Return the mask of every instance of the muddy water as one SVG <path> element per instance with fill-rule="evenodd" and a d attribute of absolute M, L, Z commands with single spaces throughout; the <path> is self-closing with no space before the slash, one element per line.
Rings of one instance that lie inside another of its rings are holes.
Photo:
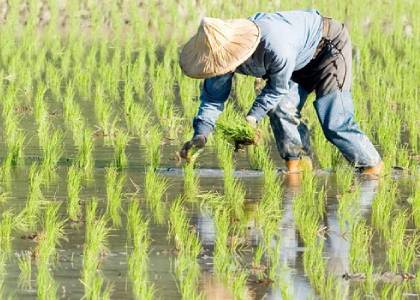
<path fill-rule="evenodd" d="M 281 276 L 289 287 L 295 299 L 304 299 L 316 296 L 304 272 L 302 259 L 305 248 L 296 229 L 292 213 L 293 197 L 300 187 L 289 185 L 283 181 L 284 195 L 282 200 L 283 214 L 279 229 L 282 240 L 280 259 L 287 268 L 281 271 Z M 66 238 L 59 247 L 58 264 L 51 270 L 58 285 L 58 297 L 64 299 L 81 299 L 84 293 L 83 285 L 80 281 L 83 261 L 84 223 L 73 224 L 66 222 Z M 340 230 L 337 211 L 338 206 L 334 176 L 327 171 L 317 171 L 322 183 L 326 185 L 328 192 L 326 215 L 323 222 L 328 229 L 325 242 L 324 253 L 328 271 L 339 276 L 349 270 L 349 241 L 345 233 Z M 168 229 L 166 225 L 158 225 L 152 223 L 150 229 L 152 240 L 150 255 L 150 277 L 156 288 L 156 297 L 162 299 L 180 299 L 173 268 L 175 256 L 174 246 L 167 236 Z M 132 299 L 131 287 L 127 274 L 127 255 L 130 251 L 127 241 L 124 216 L 122 229 L 113 229 L 109 237 L 109 254 L 101 267 L 106 280 L 113 285 L 112 299 Z M 213 270 L 212 253 L 216 234 L 213 221 L 210 214 L 191 204 L 189 211 L 192 223 L 196 227 L 204 249 L 198 260 L 201 267 L 201 282 L 203 287 L 217 289 L 212 276 Z M 0 204 L 1 211 L 11 208 L 15 212 L 20 211 L 25 204 L 28 186 L 28 173 L 31 162 L 37 160 L 40 154 L 33 140 L 25 150 L 27 156 L 25 165 L 13 171 L 10 186 L 2 188 L 9 193 L 10 197 L 6 203 Z M 81 191 L 81 200 L 88 200 L 95 196 L 100 202 L 100 211 L 105 212 L 106 194 L 104 178 L 105 168 L 112 162 L 113 154 L 112 148 L 103 146 L 99 139 L 95 151 L 95 165 L 94 180 Z M 69 136 L 66 140 L 66 151 L 57 170 L 57 180 L 43 191 L 48 200 L 62 202 L 61 212 L 64 220 L 66 201 L 66 183 L 67 171 L 74 154 Z M 223 191 L 223 175 L 218 168 L 214 150 L 210 148 L 200 157 L 200 191 Z M 19 270 L 16 257 L 12 256 L 7 262 L 4 286 L 6 293 L 17 299 L 36 299 L 36 267 L 33 263 L 31 288 L 23 288 L 18 285 Z M 261 196 L 262 180 L 260 172 L 250 170 L 244 153 L 238 153 L 237 158 L 236 175 L 244 182 L 250 209 L 256 206 Z M 136 140 L 132 140 L 127 150 L 130 165 L 124 171 L 127 177 L 124 193 L 132 193 L 136 190 L 132 182 L 142 187 L 144 179 L 144 150 Z M 159 173 L 168 179 L 170 187 L 167 193 L 168 204 L 177 195 L 182 192 L 183 177 L 172 155 L 178 147 L 167 145 L 163 147 L 163 157 Z M 361 215 L 370 223 L 371 205 L 378 187 L 378 181 L 366 181 L 360 180 L 358 184 L 361 190 L 358 206 Z M 279 289 L 250 280 L 247 287 L 254 299 L 282 299 Z M 385 261 L 385 246 L 376 234 L 372 242 L 375 267 L 379 270 L 386 270 Z M 407 198 L 414 180 L 394 174 L 400 185 L 400 196 L 398 203 L 401 209 L 408 208 Z M 14 232 L 13 251 L 17 256 L 24 251 L 34 248 L 36 242 L 22 237 L 23 232 Z M 245 262 L 252 262 L 253 252 L 258 243 L 258 237 L 251 224 L 247 237 L 248 245 L 241 253 Z M 406 293 L 417 297 L 414 285 L 410 283 L 405 289 Z M 343 287 L 356 288 L 358 284 L 343 280 Z M 276 165 L 282 168 L 282 162 L 273 154 Z M 127 194 L 124 198 L 124 212 L 130 198 Z M 143 204 L 143 209 L 146 215 L 148 210 Z"/>

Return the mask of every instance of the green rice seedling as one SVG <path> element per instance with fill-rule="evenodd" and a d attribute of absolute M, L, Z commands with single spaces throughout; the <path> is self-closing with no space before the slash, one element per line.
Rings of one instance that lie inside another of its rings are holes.
<path fill-rule="evenodd" d="M 65 96 L 63 105 L 64 107 L 64 116 L 65 122 L 69 129 L 72 131 L 74 144 L 78 147 L 80 147 L 83 141 L 83 135 L 79 134 L 84 130 L 86 126 L 86 122 L 82 114 L 80 106 L 75 102 L 73 92 L 71 89 L 70 93 L 68 90 L 73 88 L 67 88 L 67 92 L 72 94 Z"/>
<path fill-rule="evenodd" d="M 392 210 L 397 198 L 397 188 L 396 184 L 393 180 L 389 179 L 384 179 L 372 204 L 372 224 L 378 229 L 385 235 L 387 235 L 389 230 L 389 225 L 391 221 L 391 216 Z"/>
<path fill-rule="evenodd" d="M 250 165 L 252 169 L 258 170 L 262 170 L 264 166 L 264 165 L 269 158 L 268 149 L 263 145 L 251 145 L 247 147 L 248 160 Z"/>
<path fill-rule="evenodd" d="M 326 140 L 324 135 L 322 131 L 319 126 L 315 126 L 313 132 L 312 137 L 312 141 L 313 147 L 318 159 L 318 162 L 323 169 L 327 168 L 331 168 L 336 166 L 339 160 L 340 155 L 338 151 Z"/>
<path fill-rule="evenodd" d="M 214 220 L 217 233 L 216 238 L 214 250 L 214 257 L 213 261 L 216 274 L 226 274 L 229 270 L 232 263 L 232 259 L 231 252 L 234 249 L 229 249 L 227 243 L 229 236 L 229 210 L 217 210 L 214 216 L 215 216 Z"/>
<path fill-rule="evenodd" d="M 105 98 L 105 93 L 102 86 L 99 82 L 96 87 L 95 104 L 95 115 L 100 127 L 102 130 L 105 137 L 112 137 L 115 131 L 115 126 L 116 120 L 112 121 L 112 109 L 111 102 Z"/>
<path fill-rule="evenodd" d="M 5 125 L 6 140 L 7 148 L 7 155 L 4 164 L 7 165 L 14 166 L 22 164 L 24 156 L 23 153 L 23 147 L 25 140 L 25 136 L 22 129 L 18 128 L 18 121 L 14 117 L 9 121 L 6 120 Z"/>
<path fill-rule="evenodd" d="M 325 279 L 325 281 L 324 285 L 320 294 L 321 294 L 323 299 L 348 299 L 349 293 L 349 285 L 342 280 L 342 279 L 330 274 L 328 274 Z"/>
<path fill-rule="evenodd" d="M 0 227 L 0 251 L 3 253 L 9 253 L 11 250 L 11 246 L 12 236 L 11 236 L 14 225 L 14 216 L 12 212 L 10 211 L 4 211 L 1 216 Z"/>
<path fill-rule="evenodd" d="M 120 130 L 116 132 L 114 143 L 114 162 L 116 167 L 120 169 L 126 167 L 128 163 L 128 159 L 126 153 L 125 154 L 125 149 L 128 144 L 130 138 L 129 135 L 121 130 Z"/>
<path fill-rule="evenodd" d="M 351 228 L 350 260 L 350 271 L 354 273 L 361 272 L 368 276 L 370 269 L 371 271 L 370 251 L 370 247 L 373 233 L 371 229 L 364 220 L 360 220 L 360 221 L 354 224 Z"/>
<path fill-rule="evenodd" d="M 155 289 L 148 277 L 148 262 L 149 264 L 148 256 L 150 248 L 150 238 L 148 221 L 144 220 L 140 211 L 138 199 L 133 198 L 129 206 L 127 213 L 127 223 L 128 225 L 127 229 L 129 238 L 133 246 L 133 250 L 128 258 L 128 272 L 132 285 L 133 293 L 136 299 L 154 299 L 155 293 Z"/>
<path fill-rule="evenodd" d="M 37 267 L 37 276 L 36 280 L 37 284 L 37 295 L 38 299 L 58 299 L 57 295 L 58 287 L 58 286 L 53 277 L 49 268 L 49 265 L 46 263 L 40 263 Z"/>
<path fill-rule="evenodd" d="M 89 299 L 108 299 L 112 287 L 108 284 L 104 289 L 104 280 L 102 276 L 98 271 L 101 261 L 101 256 L 105 255 L 107 251 L 107 239 L 109 232 L 109 228 L 106 227 L 107 222 L 105 218 L 96 216 L 98 202 L 94 199 L 86 205 L 86 224 L 85 241 L 83 253 L 83 261 L 82 282 L 85 288 L 85 296 Z"/>
<path fill-rule="evenodd" d="M 48 143 L 41 146 L 43 150 L 43 161 L 41 167 L 44 171 L 48 173 L 54 170 L 57 165 L 59 160 L 63 153 L 63 133 L 59 130 L 55 130 L 49 137 Z"/>
<path fill-rule="evenodd" d="M 387 260 L 390 267 L 391 271 L 397 272 L 403 263 L 406 273 L 410 267 L 415 256 L 415 245 L 418 239 L 414 236 L 408 244 L 407 246 L 404 240 L 407 223 L 407 216 L 405 212 L 399 212 L 393 220 L 389 232 L 387 231 L 386 237 L 388 246 L 387 253 Z"/>
<path fill-rule="evenodd" d="M 411 164 L 410 157 L 409 149 L 406 148 L 408 147 L 403 147 L 399 149 L 398 150 L 398 157 L 397 155 L 396 160 L 397 166 L 398 166 L 406 170 L 408 170 Z"/>
<path fill-rule="evenodd" d="M 256 144 L 259 138 L 257 130 L 247 123 L 245 120 L 236 118 L 235 120 L 226 118 L 221 118 L 217 123 L 216 128 L 216 132 L 222 135 L 225 139 L 231 143 L 235 144 Z"/>
<path fill-rule="evenodd" d="M 30 289 L 31 287 L 32 267 L 32 253 L 29 251 L 25 251 L 25 252 L 18 256 L 18 266 L 20 271 L 19 280 L 19 285 L 23 288 Z"/>
<path fill-rule="evenodd" d="M 150 115 L 142 106 L 137 103 L 134 103 L 129 115 L 127 117 L 126 115 L 127 121 L 127 125 L 131 133 L 136 134 L 140 137 L 140 143 L 145 144 L 146 144 L 145 141 L 147 141 L 146 136 L 146 130 L 147 128 L 150 124 Z"/>
<path fill-rule="evenodd" d="M 81 209 L 80 196 L 79 196 L 82 186 L 82 181 L 83 175 L 81 171 L 76 166 L 72 165 L 69 169 L 68 173 L 67 188 L 68 203 L 67 208 L 67 212 L 69 219 L 75 221 L 80 219 L 81 215 Z"/>
<path fill-rule="evenodd" d="M 197 81 L 192 80 L 186 77 L 187 76 L 183 76 L 179 79 L 178 83 L 180 98 L 183 110 L 183 116 L 187 119 L 192 119 L 194 116 L 197 110 L 197 103 L 195 103 L 193 99 L 195 94 L 198 89 L 197 85 Z"/>
<path fill-rule="evenodd" d="M 252 103 L 255 98 L 255 91 L 254 84 L 256 80 L 251 76 L 237 76 L 235 79 L 235 90 L 236 100 L 239 105 L 241 109 L 244 113 L 251 107 Z"/>
<path fill-rule="evenodd" d="M 355 175 L 351 167 L 346 165 L 341 165 L 336 168 L 335 175 L 338 190 L 339 194 L 344 194 L 342 193 L 350 192 L 354 181 Z"/>
<path fill-rule="evenodd" d="M 65 90 L 65 95 L 63 99 L 63 114 L 65 121 L 69 123 L 70 124 L 74 122 L 74 120 L 79 118 L 81 114 L 79 106 L 74 100 L 75 96 L 75 90 L 74 83 L 71 81 L 67 83 Z"/>
<path fill-rule="evenodd" d="M 416 250 L 419 244 L 419 238 L 417 235 L 413 235 L 413 236 L 409 238 L 407 242 L 406 242 L 402 252 L 402 256 L 400 259 L 400 263 L 402 271 L 407 273 L 413 268 L 413 264 L 416 258 Z"/>
<path fill-rule="evenodd" d="M 77 156 L 76 159 L 76 163 L 78 167 L 84 170 L 88 178 L 91 177 L 92 170 L 94 166 L 93 153 L 94 146 L 93 135 L 92 131 L 89 129 L 85 128 L 82 132 L 81 137 L 81 144 L 77 146 L 78 150 Z"/>
<path fill-rule="evenodd" d="M 36 249 L 38 264 L 49 264 L 52 258 L 56 256 L 57 246 L 59 246 L 59 242 L 64 238 L 64 225 L 66 220 L 61 219 L 59 215 L 59 211 L 60 205 L 52 202 L 47 205 L 44 211 L 44 215 L 42 219 L 42 231 L 38 237 L 38 244 Z"/>
<path fill-rule="evenodd" d="M 308 172 L 304 172 L 302 182 L 302 190 L 297 196 L 294 203 L 293 210 L 296 218 L 296 222 L 298 226 L 305 224 L 305 220 L 309 219 L 313 224 L 317 223 L 322 217 L 325 211 L 325 203 L 326 193 L 324 187 L 320 191 L 316 191 L 316 177 Z M 305 225 L 301 229 L 304 231 L 300 233 L 306 236 L 305 232 L 306 230 Z M 310 230 L 309 232 L 308 236 L 310 236 Z"/>
<path fill-rule="evenodd" d="M 320 238 L 316 242 L 309 244 L 305 244 L 305 248 L 303 260 L 305 273 L 307 274 L 310 282 L 316 291 L 322 295 L 326 292 L 324 288 L 326 276 L 325 271 L 325 263 L 323 259 L 322 253 L 323 249 L 323 242 Z"/>
<path fill-rule="evenodd" d="M 245 191 L 240 181 L 236 180 L 234 176 L 234 170 L 233 149 L 231 145 L 225 142 L 219 135 L 216 139 L 217 156 L 224 175 L 224 196 L 227 204 L 233 216 L 238 219 L 242 221 L 243 211 L 243 206 L 245 199 Z"/>
<path fill-rule="evenodd" d="M 380 298 L 382 299 L 386 299 L 395 300 L 402 299 L 404 298 L 403 293 L 404 295 L 404 289 L 407 288 L 403 285 L 397 285 L 390 283 L 385 283 L 380 292 Z"/>
<path fill-rule="evenodd" d="M 280 256 L 281 252 L 281 243 L 280 239 L 276 239 L 271 247 L 269 247 L 267 252 L 270 264 L 268 266 L 267 277 L 273 281 L 273 288 L 279 289 L 282 297 L 282 299 L 289 300 L 294 299 L 292 290 L 288 284 L 287 280 L 284 278 L 289 275 L 286 274 L 291 272 L 285 262 L 281 262 Z"/>
<path fill-rule="evenodd" d="M 188 163 L 184 164 L 183 168 L 184 180 L 184 195 L 187 200 L 192 201 L 194 200 L 199 192 L 199 179 L 196 173 L 194 163 L 189 162 L 191 163 Z"/>
<path fill-rule="evenodd" d="M 47 114 L 48 109 L 47 105 L 44 100 L 47 89 L 48 88 L 41 84 L 38 86 L 34 101 L 34 112 L 35 120 L 38 124 L 43 116 L 43 115 Z"/>
<path fill-rule="evenodd" d="M 418 182 L 413 185 L 412 194 L 408 201 L 411 205 L 412 209 L 412 214 L 414 221 L 414 223 L 417 229 L 420 229 L 420 183 L 417 181 Z"/>
<path fill-rule="evenodd" d="M 144 217 L 141 211 L 140 204 L 139 205 L 140 198 L 139 200 L 135 194 L 130 200 L 127 210 L 126 217 L 127 215 L 127 224 L 126 228 L 127 232 L 127 242 L 129 243 L 133 240 L 134 236 L 136 233 L 137 229 L 143 226 L 149 227 L 148 226 L 148 220 L 144 219 Z"/>
<path fill-rule="evenodd" d="M 121 212 L 122 192 L 124 185 L 125 179 L 125 175 L 119 175 L 117 169 L 113 167 L 106 168 L 106 182 L 107 200 L 107 204 L 106 213 L 110 218 L 114 227 L 121 227 L 121 215 L 120 217 Z"/>
<path fill-rule="evenodd" d="M 146 71 L 147 65 L 145 59 L 146 61 L 146 53 L 145 49 L 140 49 L 140 50 L 136 59 L 132 66 L 131 70 L 130 71 L 129 76 L 134 83 L 135 81 L 134 89 L 140 99 L 144 97 L 146 91 L 145 90 L 145 86 L 146 82 L 145 82 L 144 78 Z"/>
<path fill-rule="evenodd" d="M 249 296 L 249 292 L 246 284 L 247 284 L 248 275 L 250 275 L 245 271 L 235 272 L 234 277 L 236 279 L 232 280 L 233 278 L 232 276 L 231 279 L 231 284 L 232 288 L 231 288 L 235 299 L 247 299 Z"/>
<path fill-rule="evenodd" d="M 158 175 L 155 170 L 150 167 L 146 170 L 144 189 L 145 187 L 145 200 L 152 212 L 154 219 L 158 224 L 162 224 L 164 221 L 164 212 L 165 208 L 164 203 L 164 196 L 168 186 L 166 179 Z"/>
<path fill-rule="evenodd" d="M 124 88 L 124 94 L 123 98 L 124 108 L 124 112 L 125 116 L 129 116 L 131 113 L 135 103 L 134 101 L 133 90 L 133 84 L 131 80 L 127 80 L 125 83 Z M 127 126 L 130 127 L 130 125 Z"/>
<path fill-rule="evenodd" d="M 57 289 L 57 285 L 52 276 L 49 268 L 53 258 L 56 256 L 56 248 L 60 240 L 64 238 L 64 233 L 63 229 L 65 220 L 60 220 L 58 213 L 60 205 L 55 203 L 51 203 L 46 206 L 43 218 L 42 231 L 38 237 L 38 243 L 35 251 L 37 258 L 37 294 L 40 299 L 56 299 Z"/>
<path fill-rule="evenodd" d="M 358 199 L 360 199 L 360 191 L 361 190 L 357 189 L 353 192 L 347 192 L 337 196 L 338 198 L 338 207 L 337 211 L 339 222 L 340 227 L 343 232 L 347 231 L 347 228 L 350 227 L 352 223 L 356 222 L 360 217 L 360 213 L 358 209 Z"/>
<path fill-rule="evenodd" d="M 192 257 L 196 257 L 200 254 L 201 248 L 200 243 L 195 233 L 191 228 L 189 224 L 189 219 L 187 214 L 182 206 L 183 198 L 179 196 L 175 200 L 172 205 L 169 211 L 169 233 L 173 238 L 175 242 L 177 248 L 181 253 L 185 252 Z"/>
<path fill-rule="evenodd" d="M 197 262 L 197 258 L 201 250 L 201 245 L 195 231 L 191 229 L 186 211 L 182 208 L 183 199 L 179 195 L 173 203 L 169 211 L 169 235 L 175 240 L 176 247 L 179 252 L 175 264 L 175 273 L 178 279 L 182 296 L 186 299 L 200 299 L 200 297 L 197 293 L 198 280 L 200 271 L 200 268 Z"/>
<path fill-rule="evenodd" d="M 183 247 L 186 235 L 188 235 L 189 228 L 189 224 L 188 217 L 185 211 L 182 206 L 183 200 L 181 196 L 178 196 L 174 201 L 169 210 L 169 236 L 172 236 L 175 242 L 175 245 L 178 250 L 181 250 Z"/>
<path fill-rule="evenodd" d="M 29 173 L 29 189 L 26 203 L 24 208 L 18 215 L 16 219 L 20 221 L 15 224 L 21 229 L 24 230 L 36 230 L 36 226 L 39 219 L 40 213 L 43 205 L 45 201 L 41 188 L 44 178 L 37 164 L 33 163 L 31 166 Z"/>
<path fill-rule="evenodd" d="M 157 67 L 156 74 L 153 78 L 152 87 L 152 93 L 153 107 L 156 114 L 158 118 L 161 123 L 166 119 L 168 119 L 169 115 L 173 107 L 172 96 L 168 94 L 169 86 L 169 73 L 165 72 L 163 68 L 162 64 L 158 64 Z"/>
<path fill-rule="evenodd" d="M 176 108 L 173 106 L 167 108 L 168 112 L 166 114 L 165 118 L 161 120 L 161 125 L 163 129 L 164 127 L 165 137 L 166 137 L 170 140 L 174 140 L 178 139 L 178 135 L 183 126 L 183 122 L 182 118 L 177 115 Z"/>
<path fill-rule="evenodd" d="M 179 282 L 178 287 L 183 299 L 191 299 L 198 300 L 203 299 L 202 294 L 198 293 L 198 287 L 200 272 L 200 267 L 196 259 L 184 253 L 177 256 L 175 260 L 175 274 Z"/>
<path fill-rule="evenodd" d="M 253 261 L 252 263 L 255 268 L 260 268 L 262 264 L 262 260 L 264 256 L 265 250 L 265 249 L 264 245 L 260 244 L 259 244 L 257 248 L 256 248 L 254 252 Z M 258 274 L 258 277 L 261 277 L 261 274 Z"/>
<path fill-rule="evenodd" d="M 59 98 L 61 95 L 61 87 L 62 79 L 63 81 L 62 75 L 59 71 L 54 65 L 53 63 L 48 63 L 47 61 L 46 66 L 46 79 L 48 88 L 52 90 L 51 91 L 54 97 Z"/>
<path fill-rule="evenodd" d="M 146 145 L 146 156 L 148 161 L 151 168 L 156 168 L 159 166 L 161 153 L 161 146 L 162 134 L 160 130 L 156 127 L 155 126 L 150 129 L 148 137 L 148 142 Z"/>
<path fill-rule="evenodd" d="M 47 113 L 46 113 L 41 116 L 39 121 L 38 124 L 38 139 L 40 147 L 42 148 L 48 144 L 51 137 L 51 124 Z"/>
<path fill-rule="evenodd" d="M 262 234 L 262 243 L 261 247 L 264 247 L 264 252 L 271 252 L 273 238 L 278 237 L 278 224 L 281 219 L 281 198 L 282 192 L 280 184 L 278 181 L 277 173 L 271 161 L 267 158 L 263 164 L 264 179 L 263 194 L 256 213 L 256 220 Z"/>

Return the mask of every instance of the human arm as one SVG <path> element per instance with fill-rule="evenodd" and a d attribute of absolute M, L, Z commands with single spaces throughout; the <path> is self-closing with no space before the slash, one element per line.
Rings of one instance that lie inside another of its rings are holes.
<path fill-rule="evenodd" d="M 269 112 L 283 97 L 287 97 L 289 93 L 289 82 L 295 67 L 295 58 L 292 52 L 290 51 L 282 49 L 280 50 L 270 50 L 267 54 L 268 58 L 267 77 L 267 82 L 261 93 L 256 98 L 248 114 L 248 117 L 253 117 L 257 122 Z"/>
<path fill-rule="evenodd" d="M 210 78 L 205 80 L 202 88 L 200 97 L 201 103 L 198 112 L 193 121 L 194 135 L 192 139 L 184 144 L 180 152 L 180 157 L 187 159 L 188 153 L 193 147 L 198 148 L 202 148 L 206 145 L 207 137 L 214 129 L 215 125 L 217 119 L 224 109 L 224 104 L 230 93 L 232 82 L 233 73 L 229 73 L 227 74 Z"/>
<path fill-rule="evenodd" d="M 229 96 L 232 84 L 233 73 L 229 73 L 224 75 L 214 77 L 206 79 L 204 82 L 200 97 L 201 103 L 198 112 L 193 121 L 194 136 L 201 135 L 206 137 L 214 130 L 215 124 L 219 116 L 223 111 L 225 102 Z"/>

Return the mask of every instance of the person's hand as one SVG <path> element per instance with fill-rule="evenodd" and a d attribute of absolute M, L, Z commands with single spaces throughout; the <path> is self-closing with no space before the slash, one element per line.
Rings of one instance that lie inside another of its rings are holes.
<path fill-rule="evenodd" d="M 189 153 L 192 148 L 200 149 L 204 148 L 205 145 L 207 140 L 205 136 L 203 135 L 196 135 L 189 141 L 185 143 L 179 153 L 180 157 L 184 159 L 188 159 L 189 157 Z"/>
<path fill-rule="evenodd" d="M 247 117 L 245 118 L 248 124 L 253 128 L 257 128 L 257 120 L 254 116 L 248 115 L 249 116 L 245 116 Z"/>
<path fill-rule="evenodd" d="M 251 141 L 245 140 L 235 141 L 235 151 L 241 150 L 242 149 L 246 146 L 256 144 L 260 141 L 261 135 L 260 131 L 257 128 L 257 122 L 256 118 L 250 115 L 249 115 L 245 117 L 246 122 L 253 128 L 255 129 L 255 140 Z"/>

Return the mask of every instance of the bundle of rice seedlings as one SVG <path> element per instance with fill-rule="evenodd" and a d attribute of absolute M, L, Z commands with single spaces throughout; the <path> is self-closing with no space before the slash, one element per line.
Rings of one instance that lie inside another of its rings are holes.
<path fill-rule="evenodd" d="M 241 145 L 250 145 L 257 144 L 259 139 L 259 134 L 257 129 L 253 127 L 244 120 L 230 119 L 225 118 L 219 121 L 216 126 L 216 133 L 220 134 L 229 142 L 236 146 Z"/>

